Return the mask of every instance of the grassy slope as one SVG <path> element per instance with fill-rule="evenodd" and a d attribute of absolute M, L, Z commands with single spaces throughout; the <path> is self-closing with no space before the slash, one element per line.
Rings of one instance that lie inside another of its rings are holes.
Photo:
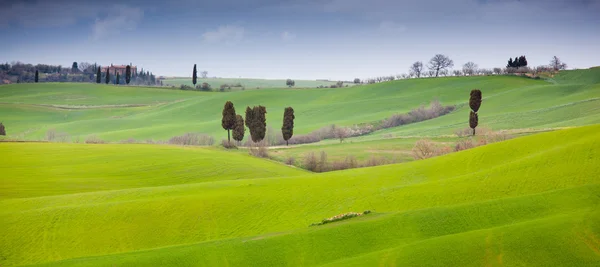
<path fill-rule="evenodd" d="M 239 83 L 247 89 L 264 88 L 281 88 L 286 86 L 286 80 L 280 79 L 275 79 L 271 80 L 265 79 L 232 78 L 231 78 L 209 78 L 205 79 L 198 79 L 197 85 L 205 82 L 209 83 L 214 88 L 219 88 L 220 85 L 225 84 L 237 84 Z M 337 82 L 331 82 L 311 80 L 295 80 L 295 87 L 300 88 L 314 88 L 322 85 L 327 86 L 335 84 Z M 163 80 L 163 85 L 170 85 L 179 86 L 183 84 L 193 86 L 191 77 L 189 78 L 171 78 Z M 349 86 L 353 86 L 353 84 L 349 84 Z M 231 89 L 235 90 L 238 88 L 233 88 Z"/>
<path fill-rule="evenodd" d="M 0 186 L 0 199 L 13 198 L 23 198 L 107 190 L 115 190 L 132 188 L 192 184 L 215 181 L 300 175 L 306 172 L 279 164 L 262 160 L 239 153 L 226 153 L 209 149 L 185 148 L 169 146 L 131 145 L 91 145 L 16 143 L 0 144 L 0 153 L 12 156 L 4 159 L 0 169 L 9 176 Z"/>
<path fill-rule="evenodd" d="M 88 193 L 26 198 L 17 195 L 0 201 L 0 237 L 2 265 L 43 263 L 72 258 L 117 254 L 58 262 L 65 265 L 157 265 L 190 265 L 204 263 L 211 265 L 282 265 L 286 262 L 302 265 L 346 263 L 374 265 L 379 262 L 401 265 L 479 265 L 500 259 L 504 265 L 578 265 L 599 263 L 600 231 L 598 211 L 600 178 L 600 125 L 529 136 L 432 159 L 403 164 L 286 178 L 231 180 L 169 186 L 136 188 Z M 309 228 L 309 224 L 339 213 L 366 210 L 376 211 L 373 215 L 341 223 Z M 22 194 L 44 190 L 23 186 Z M 20 170 L 6 166 L 3 174 Z M 18 178 L 7 174 L 9 181 Z M 14 161 L 27 160 L 16 156 Z"/>
<path fill-rule="evenodd" d="M 282 111 L 287 106 L 294 106 L 296 113 L 295 134 L 303 134 L 330 124 L 347 125 L 376 121 L 397 113 L 403 113 L 437 98 L 445 104 L 465 104 L 471 89 L 480 88 L 484 93 L 484 102 L 481 109 L 480 124 L 494 129 L 537 128 L 586 125 L 600 122 L 600 84 L 592 83 L 593 79 L 580 77 L 600 74 L 600 68 L 565 73 L 566 78 L 555 77 L 560 83 L 552 83 L 517 77 L 498 76 L 482 77 L 453 77 L 434 79 L 411 79 L 378 84 L 337 89 L 271 89 L 221 93 L 188 92 L 173 90 L 119 87 L 88 84 L 25 84 L 0 86 L 0 104 L 0 114 L 6 114 L 2 119 L 10 136 L 31 139 L 43 139 L 47 129 L 54 128 L 58 131 L 83 138 L 91 134 L 97 134 L 103 139 L 115 141 L 133 138 L 141 140 L 150 139 L 164 139 L 187 132 L 202 132 L 210 134 L 220 139 L 226 135 L 219 125 L 223 103 L 228 100 L 232 100 L 241 114 L 247 105 L 266 105 L 269 112 L 267 124 L 278 132 L 280 128 Z M 453 113 L 433 120 L 406 126 L 389 129 L 356 140 L 380 139 L 384 136 L 435 136 L 452 134 L 454 130 L 466 127 L 467 107 L 463 106 Z M 104 105 L 104 108 L 82 109 L 61 109 L 30 104 L 91 105 Z M 105 105 L 146 104 L 140 107 L 107 106 Z"/>

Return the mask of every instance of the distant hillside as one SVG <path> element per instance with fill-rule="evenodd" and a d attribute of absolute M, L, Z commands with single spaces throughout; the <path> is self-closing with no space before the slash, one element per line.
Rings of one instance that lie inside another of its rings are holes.
<path fill-rule="evenodd" d="M 205 78 L 207 79 L 198 78 L 197 86 L 205 82 L 211 85 L 212 88 L 218 88 L 222 85 L 226 84 L 231 86 L 236 85 L 242 85 L 238 88 L 232 88 L 235 89 L 241 89 L 242 86 L 245 89 L 270 88 L 286 88 L 286 79 L 262 79 L 240 78 Z M 315 88 L 321 86 L 328 87 L 337 83 L 333 81 L 313 80 L 295 80 L 295 88 Z M 174 77 L 163 79 L 163 85 L 174 86 L 187 85 L 192 87 L 192 78 Z M 352 86 L 355 84 L 349 83 L 344 83 L 344 85 Z"/>

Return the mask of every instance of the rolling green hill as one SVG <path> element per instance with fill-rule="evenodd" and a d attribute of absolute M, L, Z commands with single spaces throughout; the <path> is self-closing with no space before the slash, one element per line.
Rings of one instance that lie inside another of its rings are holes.
<path fill-rule="evenodd" d="M 484 100 L 480 113 L 480 125 L 494 129 L 537 129 L 579 126 L 600 123 L 600 85 L 594 77 L 600 76 L 600 67 L 588 70 L 566 71 L 547 81 L 518 77 L 502 76 L 452 77 L 433 79 L 412 79 L 338 89 L 267 89 L 220 93 L 193 92 L 173 90 L 90 84 L 20 84 L 0 86 L 0 113 L 9 137 L 30 140 L 43 140 L 48 129 L 67 133 L 72 137 L 84 137 L 94 134 L 105 140 L 116 141 L 132 138 L 139 140 L 153 139 L 163 140 L 189 132 L 205 133 L 222 140 L 226 135 L 220 124 L 222 107 L 227 100 L 233 101 L 238 113 L 243 113 L 246 106 L 263 105 L 267 107 L 267 125 L 276 131 L 281 127 L 283 109 L 291 105 L 295 110 L 296 119 L 294 133 L 304 134 L 331 124 L 346 125 L 375 122 L 395 114 L 407 112 L 434 99 L 438 99 L 445 105 L 458 105 L 458 109 L 453 113 L 431 120 L 381 131 L 355 140 L 378 140 L 385 136 L 397 137 L 416 136 L 439 136 L 452 135 L 456 129 L 467 128 L 468 109 L 465 105 L 471 89 L 478 88 L 483 91 Z"/>
<path fill-rule="evenodd" d="M 292 168 L 267 166 L 267 162 L 252 162 L 246 157 L 236 164 L 219 164 L 220 160 L 237 154 L 211 149 L 193 149 L 147 145 L 17 144 L 0 144 L 0 153 L 12 156 L 0 165 L 3 174 L 0 205 L 0 266 L 39 264 L 58 266 L 171 266 L 194 265 L 227 266 L 333 265 L 464 266 L 592 266 L 600 264 L 600 124 L 528 136 L 431 159 L 401 164 L 320 174 L 300 173 Z M 314 227 L 309 224 L 340 213 L 369 210 L 373 213 L 360 218 Z M 189 166 L 187 162 L 198 162 L 199 168 L 190 170 L 189 179 L 174 174 L 187 171 L 180 165 L 172 168 L 167 167 L 183 159 L 182 166 Z M 80 173 L 60 166 L 67 156 L 83 163 Z M 47 178 L 28 179 L 30 162 L 35 162 L 36 169 L 45 170 Z M 80 181 L 102 177 L 107 182 L 92 191 Z M 257 172 L 238 177 L 227 172 L 242 172 L 247 159 Z M 210 179 L 201 170 L 212 164 L 208 173 L 224 172 L 224 178 Z M 164 161 L 164 165 L 152 170 L 152 162 Z M 140 170 L 167 172 L 150 175 Z M 266 167 L 274 173 L 259 174 Z M 150 163 L 142 166 L 138 160 Z"/>

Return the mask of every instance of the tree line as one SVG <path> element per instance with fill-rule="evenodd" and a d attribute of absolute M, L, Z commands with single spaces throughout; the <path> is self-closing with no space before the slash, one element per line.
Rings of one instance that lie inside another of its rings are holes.
<path fill-rule="evenodd" d="M 520 73 L 528 73 L 536 75 L 542 72 L 549 72 L 565 70 L 568 65 L 563 62 L 555 55 L 548 65 L 541 65 L 531 69 L 525 55 L 509 59 L 506 67 L 502 68 L 498 67 L 490 69 L 485 68 L 481 68 L 475 63 L 471 61 L 464 64 L 458 69 L 452 69 L 454 66 L 454 61 L 447 56 L 442 54 L 438 54 L 432 57 L 426 65 L 421 61 L 417 61 L 410 65 L 407 73 L 395 75 L 381 76 L 362 80 L 358 78 L 354 78 L 354 83 L 359 84 L 365 83 L 369 84 L 404 79 L 449 76 L 466 76 L 489 75 L 496 75 Z"/>
<path fill-rule="evenodd" d="M 233 131 L 233 140 L 240 142 L 243 140 L 245 133 L 245 127 L 247 127 L 250 133 L 251 140 L 255 143 L 261 142 L 265 137 L 267 130 L 266 116 L 267 112 L 267 108 L 261 105 L 252 107 L 248 106 L 245 111 L 245 119 L 240 115 L 236 113 L 234 105 L 231 101 L 227 101 L 224 106 L 222 113 L 222 128 L 227 130 L 228 136 L 227 140 L 230 145 L 232 135 L 230 131 Z M 294 121 L 295 117 L 293 107 L 286 107 L 284 111 L 282 128 L 281 128 L 283 137 L 286 142 L 286 145 L 293 135 Z"/>
<path fill-rule="evenodd" d="M 138 85 L 161 85 L 161 83 L 153 73 L 142 69 L 138 72 L 134 72 L 130 69 L 130 74 L 123 77 L 117 77 L 115 72 L 107 74 L 101 71 L 101 66 L 97 64 L 93 64 L 86 62 L 75 62 L 69 67 L 64 67 L 60 65 L 56 65 L 38 64 L 36 65 L 19 62 L 8 63 L 0 64 L 0 84 L 9 83 L 66 82 L 79 82 L 98 83 L 106 81 L 106 76 L 108 76 L 108 83 L 116 84 L 120 84 L 124 83 Z"/>

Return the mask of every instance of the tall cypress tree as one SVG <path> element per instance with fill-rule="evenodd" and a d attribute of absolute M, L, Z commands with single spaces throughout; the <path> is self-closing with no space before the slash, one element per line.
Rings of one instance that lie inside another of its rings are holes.
<path fill-rule="evenodd" d="M 119 74 L 117 71 L 116 76 L 115 84 L 118 85 L 119 83 Z"/>
<path fill-rule="evenodd" d="M 131 78 L 131 67 L 132 66 L 128 65 L 126 67 L 126 76 L 125 78 L 127 86 L 130 82 Z"/>
<path fill-rule="evenodd" d="M 233 139 L 239 142 L 240 142 L 243 140 L 245 132 L 244 121 L 244 120 L 241 115 L 236 115 L 236 121 L 235 125 L 233 129 Z"/>
<path fill-rule="evenodd" d="M 224 108 L 222 112 L 222 126 L 224 129 L 228 131 L 228 142 L 230 142 L 230 130 L 232 130 L 236 124 L 236 118 L 235 109 L 233 104 L 231 101 L 227 101 L 224 106 Z"/>
<path fill-rule="evenodd" d="M 284 111 L 283 122 L 282 129 L 282 133 L 283 137 L 286 142 L 286 146 L 288 145 L 288 141 L 293 135 L 294 121 L 295 117 L 294 115 L 294 111 L 292 107 L 286 107 Z"/>
<path fill-rule="evenodd" d="M 99 65 L 96 69 L 96 83 L 99 84 L 101 83 L 101 68 Z"/>
<path fill-rule="evenodd" d="M 512 58 L 509 58 L 508 65 L 507 63 L 507 68 L 511 68 L 514 67 Z"/>
<path fill-rule="evenodd" d="M 195 88 L 197 81 L 197 69 L 196 64 L 194 64 L 193 70 L 193 74 L 192 81 Z"/>
<path fill-rule="evenodd" d="M 109 84 L 110 80 L 110 70 L 108 66 L 106 70 L 105 83 L 108 84 Z"/>
<path fill-rule="evenodd" d="M 471 129 L 472 127 L 473 131 L 473 137 L 475 134 L 475 129 L 478 125 L 478 113 L 477 113 L 481 105 L 482 99 L 482 93 L 480 90 L 476 89 L 471 91 L 470 96 L 469 105 L 471 109 L 470 115 L 469 118 L 469 124 Z"/>
<path fill-rule="evenodd" d="M 39 72 L 40 71 L 36 70 L 34 79 L 35 83 L 38 83 L 39 79 Z"/>

